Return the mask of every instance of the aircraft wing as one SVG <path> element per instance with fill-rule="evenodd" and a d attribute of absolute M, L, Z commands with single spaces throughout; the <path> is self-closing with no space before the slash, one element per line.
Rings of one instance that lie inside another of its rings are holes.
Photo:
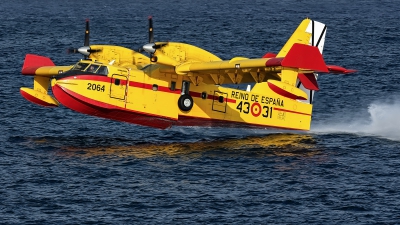
<path fill-rule="evenodd" d="M 71 69 L 73 67 L 71 66 L 56 66 L 50 58 L 42 56 L 31 54 L 27 54 L 24 61 L 23 67 L 21 72 L 23 75 L 44 76 L 50 77 L 53 76 L 60 74 Z"/>
<path fill-rule="evenodd" d="M 288 53 L 285 57 L 259 58 L 251 59 L 240 57 L 236 57 L 230 60 L 203 62 L 189 62 L 175 66 L 175 72 L 181 75 L 187 75 L 194 83 L 199 82 L 220 84 L 257 83 L 266 81 L 269 79 L 281 80 L 282 72 L 289 71 L 294 71 L 297 73 L 307 73 L 320 72 L 329 73 L 329 70 L 324 61 L 317 47 L 301 44 L 294 44 Z"/>
<path fill-rule="evenodd" d="M 322 53 L 327 28 L 324 24 L 307 18 L 303 20 L 278 54 L 269 53 L 260 58 L 251 59 L 242 57 L 235 57 L 229 60 L 223 60 L 209 52 L 202 49 L 185 43 L 167 42 L 162 42 L 150 43 L 143 46 L 143 49 L 150 54 L 152 63 L 163 65 L 162 72 L 187 76 L 196 86 L 201 83 L 210 84 L 218 84 L 260 83 L 270 80 L 278 80 L 291 86 L 298 87 L 297 80 L 298 75 L 302 83 L 307 83 L 310 90 L 319 89 L 314 85 L 317 75 L 312 76 L 308 74 L 321 73 L 351 73 L 356 71 L 346 69 L 342 67 L 333 65 L 327 66 L 323 60 Z"/>

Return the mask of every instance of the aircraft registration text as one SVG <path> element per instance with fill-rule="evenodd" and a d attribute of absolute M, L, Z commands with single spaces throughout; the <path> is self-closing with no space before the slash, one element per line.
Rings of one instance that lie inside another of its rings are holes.
<path fill-rule="evenodd" d="M 260 116 L 260 114 L 265 118 L 272 118 L 272 114 L 273 108 L 272 106 L 267 106 L 265 105 L 261 107 L 261 105 L 257 102 L 249 103 L 251 102 L 244 101 L 240 101 L 236 108 L 239 112 L 247 114 L 251 113 L 254 117 L 256 117 Z"/>
<path fill-rule="evenodd" d="M 232 91 L 231 98 L 237 99 L 240 100 L 244 100 L 254 102 L 271 105 L 284 107 L 284 101 L 279 98 L 271 98 L 266 96 L 262 96 L 253 94 L 249 95 L 249 93 L 247 93 L 236 91 Z"/>
<path fill-rule="evenodd" d="M 96 84 L 88 83 L 87 89 L 90 90 L 104 92 L 105 90 L 105 85 Z"/>

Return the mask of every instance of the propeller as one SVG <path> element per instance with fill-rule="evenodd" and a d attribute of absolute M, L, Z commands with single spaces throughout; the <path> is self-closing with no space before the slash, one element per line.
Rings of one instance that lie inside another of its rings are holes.
<path fill-rule="evenodd" d="M 139 48 L 138 52 L 142 52 L 145 51 L 149 53 L 151 58 L 153 55 L 152 53 L 156 52 L 154 51 L 156 50 L 152 51 L 154 45 L 155 47 L 154 38 L 153 25 L 152 16 L 150 16 L 148 17 L 149 25 L 148 32 L 149 38 L 148 43 L 150 44 L 147 44 L 144 46 L 140 48 Z"/>
<path fill-rule="evenodd" d="M 153 62 L 157 62 L 157 56 L 156 56 L 153 54 L 157 51 L 156 50 L 168 44 L 168 42 L 163 42 L 155 43 L 154 40 L 154 36 L 153 23 L 152 16 L 150 16 L 148 17 L 149 25 L 149 31 L 148 29 L 149 35 L 149 43 L 144 45 L 143 47 L 139 49 L 139 52 L 143 52 L 144 51 L 148 53 L 149 53 L 151 61 Z"/>
<path fill-rule="evenodd" d="M 89 24 L 89 20 L 87 18 L 86 23 L 85 33 L 84 40 L 84 46 L 79 48 L 71 48 L 67 49 L 67 53 L 80 53 L 84 55 L 85 56 L 85 60 L 91 53 L 102 51 L 101 50 L 91 49 L 90 46 L 89 38 L 90 34 Z"/>

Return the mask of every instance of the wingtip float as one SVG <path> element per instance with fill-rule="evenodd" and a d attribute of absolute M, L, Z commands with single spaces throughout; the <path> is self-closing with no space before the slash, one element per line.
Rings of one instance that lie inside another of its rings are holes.
<path fill-rule="evenodd" d="M 34 79 L 34 89 L 23 87 L 20 91 L 22 96 L 33 103 L 47 107 L 55 107 L 60 104 L 81 113 L 146 126 L 164 129 L 173 126 L 216 126 L 270 128 L 298 130 L 309 130 L 311 122 L 313 95 L 319 88 L 317 81 L 318 73 L 333 73 L 348 74 L 356 71 L 333 65 L 326 65 L 322 55 L 327 27 L 319 22 L 308 19 L 303 20 L 278 54 L 268 53 L 261 57 L 251 59 L 240 57 L 224 60 L 205 50 L 189 44 L 173 42 L 154 42 L 152 17 L 149 17 L 149 42 L 137 51 L 119 46 L 89 44 L 89 20 L 86 24 L 84 46 L 80 48 L 71 48 L 70 53 L 82 53 L 85 57 L 74 65 L 66 66 L 57 66 L 47 57 L 27 54 L 22 69 L 22 75 L 32 75 Z M 231 88 L 238 84 L 247 84 L 247 89 Z M 47 94 L 50 86 L 54 97 Z M 150 57 L 140 53 L 146 51 Z"/>

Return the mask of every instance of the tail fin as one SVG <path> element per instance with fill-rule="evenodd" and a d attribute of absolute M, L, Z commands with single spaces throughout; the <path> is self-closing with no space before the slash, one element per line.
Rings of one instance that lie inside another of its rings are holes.
<path fill-rule="evenodd" d="M 283 96 L 307 103 L 312 104 L 314 97 L 314 92 L 319 90 L 317 82 L 318 75 L 317 72 L 328 73 L 341 73 L 345 74 L 355 72 L 355 70 L 348 69 L 334 65 L 327 66 L 323 60 L 322 53 L 324 46 L 326 33 L 327 29 L 325 24 L 308 19 L 303 20 L 281 50 L 276 56 L 276 59 L 272 60 L 273 64 L 279 64 L 282 68 L 279 74 L 281 81 L 272 81 L 268 80 L 270 89 Z M 267 61 L 266 66 L 272 66 Z M 268 52 L 266 55 L 271 56 Z"/>
<path fill-rule="evenodd" d="M 277 57 L 285 57 L 288 53 L 294 44 L 299 43 L 317 47 L 322 55 L 324 45 L 327 28 L 325 24 L 312 20 L 307 18 L 303 20 L 289 39 L 278 54 Z M 297 77 L 296 83 L 296 87 L 304 91 L 308 96 L 307 100 L 301 100 L 305 102 L 312 104 L 314 97 L 314 93 L 318 88 L 316 81 L 318 77 L 318 73 L 314 73 L 303 76 Z M 309 85 L 310 82 L 316 85 Z M 302 84 L 307 81 L 306 85 Z"/>
<path fill-rule="evenodd" d="M 321 54 L 323 50 L 325 40 L 326 30 L 327 30 L 325 24 L 312 20 L 307 18 L 303 20 L 289 39 L 280 51 L 276 57 L 285 57 L 294 44 L 297 43 L 309 45 L 313 46 L 318 47 Z"/>

